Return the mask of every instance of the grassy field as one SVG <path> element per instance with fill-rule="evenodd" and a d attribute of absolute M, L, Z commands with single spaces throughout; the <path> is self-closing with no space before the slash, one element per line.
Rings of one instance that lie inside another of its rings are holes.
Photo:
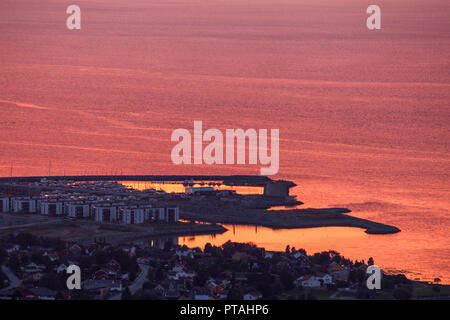
<path fill-rule="evenodd" d="M 128 225 L 108 223 L 102 223 L 89 220 L 77 220 L 73 221 L 59 217 L 47 217 L 38 215 L 22 214 L 2 214 L 0 217 L 0 237 L 15 232 L 19 232 L 30 233 L 39 236 L 53 237 L 71 241 L 78 240 L 106 237 L 142 235 L 143 234 L 150 235 L 161 235 L 165 232 L 172 233 L 195 232 L 205 230 L 212 226 L 205 224 L 197 224 L 185 222 L 171 223 L 158 223 L 134 225 Z"/>
<path fill-rule="evenodd" d="M 74 221 L 76 222 L 61 220 L 60 221 L 56 221 L 41 223 L 36 223 L 33 225 L 23 226 L 19 226 L 6 230 L 1 230 L 0 235 L 4 235 L 13 232 L 24 232 L 33 234 L 37 236 L 42 236 L 60 238 L 63 240 L 76 240 L 85 238 L 102 237 L 119 234 L 126 232 L 133 232 L 133 230 L 122 228 L 108 228 L 102 225 L 91 222 L 82 222 Z"/>

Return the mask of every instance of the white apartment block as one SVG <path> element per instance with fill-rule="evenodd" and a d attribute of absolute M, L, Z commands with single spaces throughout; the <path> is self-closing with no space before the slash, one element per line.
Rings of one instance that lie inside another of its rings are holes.
<path fill-rule="evenodd" d="M 9 212 L 10 208 L 10 199 L 5 197 L 4 198 L 0 198 L 0 213 L 5 213 Z"/>
<path fill-rule="evenodd" d="M 140 224 L 144 223 L 145 219 L 145 213 L 144 209 L 136 208 L 134 209 L 123 209 L 121 212 L 122 221 L 121 222 L 125 224 Z"/>
<path fill-rule="evenodd" d="M 100 222 L 116 222 L 118 219 L 117 212 L 117 208 L 112 206 L 104 206 L 98 205 L 100 206 L 93 206 L 92 208 L 95 221 Z"/>
<path fill-rule="evenodd" d="M 89 211 L 90 213 L 90 208 L 89 204 L 81 203 L 67 203 L 66 206 L 66 212 L 67 216 L 74 218 L 87 218 L 90 216 Z"/>
<path fill-rule="evenodd" d="M 63 204 L 62 202 L 50 201 L 41 201 L 40 204 L 40 214 L 44 215 L 53 216 L 58 216 L 63 215 Z"/>
<path fill-rule="evenodd" d="M 14 212 L 35 213 L 36 213 L 36 202 L 35 200 L 28 197 L 16 197 L 18 198 L 13 198 L 11 199 L 11 203 L 12 211 Z"/>

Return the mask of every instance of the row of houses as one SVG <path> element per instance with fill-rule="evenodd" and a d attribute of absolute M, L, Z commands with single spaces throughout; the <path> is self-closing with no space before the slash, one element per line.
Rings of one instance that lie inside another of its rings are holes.
<path fill-rule="evenodd" d="M 50 216 L 65 216 L 80 219 L 84 218 L 102 222 L 130 224 L 141 224 L 145 222 L 165 222 L 170 223 L 179 221 L 179 207 L 161 207 L 150 204 L 135 203 L 128 201 L 117 201 L 98 199 L 80 200 L 79 198 L 67 197 L 49 198 L 44 196 L 24 197 L 14 197 L 0 196 L 0 213 L 5 213 L 9 212 L 16 213 L 20 212 L 25 213 L 38 214 Z"/>

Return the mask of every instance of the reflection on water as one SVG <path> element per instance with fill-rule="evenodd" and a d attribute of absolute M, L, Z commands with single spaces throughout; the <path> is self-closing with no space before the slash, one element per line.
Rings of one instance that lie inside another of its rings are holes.
<path fill-rule="evenodd" d="M 127 187 L 139 190 L 152 189 L 158 190 L 162 190 L 168 193 L 181 193 L 185 192 L 185 187 L 182 183 L 178 182 L 158 182 L 136 181 L 125 181 L 120 182 Z M 195 181 L 194 187 L 212 187 L 217 190 L 233 190 L 240 194 L 263 194 L 264 191 L 262 187 L 240 186 L 233 186 L 219 185 L 215 184 L 215 186 L 209 185 L 210 181 Z"/>
<path fill-rule="evenodd" d="M 298 248 L 303 248 L 310 253 L 324 250 L 330 244 L 337 240 L 349 242 L 357 238 L 367 238 L 368 236 L 363 230 L 354 228 L 329 227 L 323 228 L 301 229 L 286 229 L 276 230 L 264 227 L 256 226 L 234 225 L 223 225 L 229 230 L 223 234 L 211 235 L 203 235 L 184 237 L 180 237 L 179 242 L 181 246 L 185 244 L 191 247 L 203 247 L 208 242 L 214 245 L 219 246 L 229 240 L 237 242 L 251 242 L 263 247 L 267 250 L 282 251 L 289 245 Z"/>
<path fill-rule="evenodd" d="M 301 206 L 298 205 L 294 206 L 274 206 L 267 210 L 272 211 L 289 210 L 297 209 L 301 209 Z"/>
<path fill-rule="evenodd" d="M 162 237 L 147 239 L 142 239 L 134 241 L 132 242 L 136 244 L 136 245 L 140 245 L 149 246 L 152 248 L 165 249 L 178 245 L 179 238 L 175 236 L 170 236 L 168 237 Z"/>
<path fill-rule="evenodd" d="M 391 246 L 399 239 L 400 234 L 386 235 L 368 235 L 363 229 L 343 227 L 330 227 L 303 229 L 291 229 L 275 230 L 263 227 L 236 225 L 223 225 L 229 230 L 223 234 L 211 235 L 203 235 L 179 237 L 178 243 L 190 247 L 197 247 L 204 248 L 206 243 L 219 246 L 228 241 L 243 242 L 251 242 L 267 250 L 284 251 L 287 245 L 298 249 L 303 248 L 310 254 L 327 250 L 334 250 L 348 258 L 355 260 L 363 260 L 367 261 L 369 257 L 373 257 L 376 263 L 388 272 L 404 272 L 409 278 L 430 281 L 439 276 L 444 283 L 449 283 L 448 274 L 431 274 L 428 267 L 420 257 L 409 256 L 406 258 L 403 248 Z"/>

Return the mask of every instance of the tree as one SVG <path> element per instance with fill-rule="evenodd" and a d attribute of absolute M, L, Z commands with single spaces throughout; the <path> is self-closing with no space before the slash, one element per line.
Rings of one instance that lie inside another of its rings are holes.
<path fill-rule="evenodd" d="M 268 298 L 272 299 L 275 299 L 277 295 L 283 292 L 284 290 L 282 283 L 278 280 L 274 281 L 273 280 L 271 287 L 270 292 L 271 290 L 272 296 Z"/>
<path fill-rule="evenodd" d="M 143 290 L 148 290 L 152 289 L 156 286 L 155 283 L 149 281 L 145 281 L 147 282 L 144 282 L 143 287 L 142 286 Z"/>
<path fill-rule="evenodd" d="M 43 276 L 39 281 L 39 286 L 46 287 L 55 291 L 62 290 L 66 289 L 66 276 L 64 273 L 58 274 L 55 272 L 51 272 L 43 275 Z"/>
<path fill-rule="evenodd" d="M 286 268 L 284 268 L 280 275 L 280 280 L 283 286 L 286 290 L 289 290 L 293 288 L 293 284 L 294 278 L 293 274 Z"/>
<path fill-rule="evenodd" d="M 172 247 L 172 243 L 170 241 L 166 241 L 164 244 L 164 246 L 163 250 L 166 252 L 170 251 Z"/>
<path fill-rule="evenodd" d="M 330 253 L 326 251 L 319 253 L 315 253 L 311 258 L 312 263 L 316 264 L 325 265 L 329 265 L 331 261 Z"/>
<path fill-rule="evenodd" d="M 44 264 L 44 259 L 45 257 L 41 254 L 33 253 L 31 256 L 31 261 L 35 263 L 40 265 Z"/>
<path fill-rule="evenodd" d="M 390 278 L 386 276 L 384 276 L 381 280 L 381 285 L 383 289 L 394 289 L 395 287 L 395 282 Z"/>
<path fill-rule="evenodd" d="M 83 290 L 71 290 L 70 293 L 70 298 L 73 300 L 90 300 L 93 298 L 92 294 L 87 291 Z"/>
<path fill-rule="evenodd" d="M 55 294 L 55 299 L 58 300 L 64 300 L 65 298 L 61 291 L 58 291 L 56 295 Z"/>
<path fill-rule="evenodd" d="M 161 281 L 165 278 L 164 276 L 164 272 L 161 268 L 157 268 L 159 269 L 154 270 L 150 273 L 148 275 L 148 279 L 150 280 Z"/>
<path fill-rule="evenodd" d="M 18 272 L 20 268 L 20 261 L 18 257 L 14 255 L 15 256 L 10 257 L 9 261 L 9 265 L 10 269 L 14 272 Z"/>
<path fill-rule="evenodd" d="M 15 237 L 14 242 L 14 243 L 18 244 L 22 247 L 20 248 L 26 248 L 33 245 L 39 245 L 40 243 L 39 238 L 29 233 L 20 233 Z"/>
<path fill-rule="evenodd" d="M 93 257 L 85 255 L 84 255 L 79 258 L 79 265 L 81 269 L 82 270 L 86 270 L 90 268 L 91 268 L 94 263 L 96 259 Z"/>
<path fill-rule="evenodd" d="M 366 276 L 366 275 L 365 271 L 358 269 L 354 270 L 352 270 L 350 271 L 348 281 L 352 283 L 355 282 L 361 283 L 365 280 Z"/>
<path fill-rule="evenodd" d="M 433 293 L 434 292 L 439 293 L 441 290 L 440 285 L 436 284 L 432 286 Z"/>
<path fill-rule="evenodd" d="M 102 265 L 106 264 L 108 261 L 108 254 L 106 252 L 102 251 L 99 251 L 95 253 L 95 260 L 96 264 L 101 266 Z"/>
<path fill-rule="evenodd" d="M 207 270 L 199 270 L 194 278 L 194 284 L 197 286 L 204 286 L 206 282 L 209 278 L 209 272 L 208 274 Z"/>
<path fill-rule="evenodd" d="M 132 299 L 132 295 L 128 287 L 126 287 L 122 294 L 121 299 L 122 300 L 130 300 Z"/>
<path fill-rule="evenodd" d="M 15 289 L 12 295 L 12 300 L 14 300 L 21 299 L 22 297 L 22 292 L 21 294 L 20 290 L 16 289 L 16 291 Z"/>
<path fill-rule="evenodd" d="M 394 290 L 393 295 L 395 299 L 400 300 L 408 300 L 411 298 L 411 294 L 408 289 L 402 288 L 398 288 Z"/>
<path fill-rule="evenodd" d="M 212 253 L 213 249 L 212 244 L 211 246 L 211 242 L 210 244 L 209 242 L 205 244 L 204 251 L 206 253 Z"/>
<path fill-rule="evenodd" d="M 4 263 L 6 261 L 7 255 L 6 250 L 5 250 L 2 248 L 0 248 L 0 265 Z"/>

